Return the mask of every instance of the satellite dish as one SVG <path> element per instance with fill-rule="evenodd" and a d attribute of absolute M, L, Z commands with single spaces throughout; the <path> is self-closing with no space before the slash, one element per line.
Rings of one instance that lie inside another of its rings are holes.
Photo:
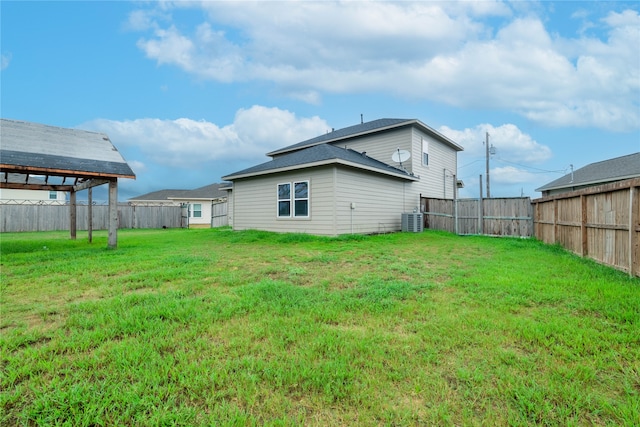
<path fill-rule="evenodd" d="M 401 163 L 409 159 L 411 156 L 410 152 L 406 150 L 401 150 L 398 148 L 392 155 L 392 159 L 394 162 Z"/>

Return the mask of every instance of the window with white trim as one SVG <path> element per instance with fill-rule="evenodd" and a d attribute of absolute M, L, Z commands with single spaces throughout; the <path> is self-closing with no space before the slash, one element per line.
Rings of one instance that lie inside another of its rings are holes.
<path fill-rule="evenodd" d="M 49 192 L 49 199 L 52 200 L 57 200 L 57 191 L 51 190 Z"/>
<path fill-rule="evenodd" d="M 189 211 L 189 217 L 196 218 L 201 218 L 202 216 L 202 205 L 200 204 L 190 204 L 188 205 Z"/>
<path fill-rule="evenodd" d="M 428 166 L 429 164 L 429 142 L 423 138 L 422 139 L 422 165 L 424 166 Z"/>
<path fill-rule="evenodd" d="M 277 214 L 278 218 L 289 218 L 293 217 L 298 218 L 302 218 L 309 217 L 309 181 L 297 181 L 299 182 L 277 184 Z"/>

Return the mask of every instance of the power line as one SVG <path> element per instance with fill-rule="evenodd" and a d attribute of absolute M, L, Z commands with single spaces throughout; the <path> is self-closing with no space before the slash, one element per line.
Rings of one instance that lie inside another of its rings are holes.
<path fill-rule="evenodd" d="M 563 170 L 548 170 L 537 168 L 530 166 L 520 164 L 506 160 L 501 158 L 497 158 L 497 160 L 499 160 L 503 162 L 508 163 L 524 168 L 532 169 L 537 170 L 542 172 L 540 173 L 566 173 L 566 168 Z"/>

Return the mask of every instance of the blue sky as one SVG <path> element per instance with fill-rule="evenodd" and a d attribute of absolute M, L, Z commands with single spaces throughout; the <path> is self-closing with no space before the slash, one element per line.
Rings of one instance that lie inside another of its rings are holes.
<path fill-rule="evenodd" d="M 485 132 L 497 151 L 490 160 L 492 197 L 539 196 L 535 188 L 590 163 L 640 151 L 640 5 L 636 2 L 523 2 L 477 1 L 455 2 L 290 2 L 57 2 L 1 1 L 1 117 L 106 132 L 136 173 L 137 180 L 120 180 L 119 200 L 161 189 L 192 189 L 220 181 L 220 177 L 268 160 L 264 153 L 340 128 L 379 118 L 416 118 L 450 137 L 466 149 L 459 155 L 458 177 L 466 182 L 460 197 L 478 197 L 478 176 L 485 173 Z"/>

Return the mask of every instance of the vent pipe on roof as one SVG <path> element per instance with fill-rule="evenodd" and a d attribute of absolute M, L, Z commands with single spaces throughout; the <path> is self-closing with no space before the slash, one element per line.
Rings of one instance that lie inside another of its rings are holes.
<path fill-rule="evenodd" d="M 570 183 L 573 183 L 574 181 L 574 173 L 573 168 L 574 168 L 573 164 L 570 164 L 571 174 L 571 179 Z"/>
<path fill-rule="evenodd" d="M 363 124 L 363 115 L 361 112 L 361 124 Z"/>

